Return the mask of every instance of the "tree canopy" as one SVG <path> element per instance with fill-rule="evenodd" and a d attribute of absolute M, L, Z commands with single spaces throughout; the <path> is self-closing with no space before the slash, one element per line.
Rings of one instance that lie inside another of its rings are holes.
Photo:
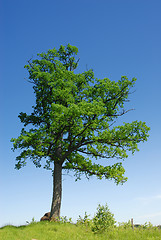
<path fill-rule="evenodd" d="M 122 164 L 122 160 L 127 159 L 129 151 L 133 153 L 138 149 L 138 143 L 146 141 L 148 137 L 148 133 L 149 129 L 145 123 L 137 120 L 130 123 L 124 123 L 118 127 L 115 123 L 116 119 L 127 113 L 125 109 L 125 104 L 128 100 L 130 89 L 135 85 L 136 78 L 129 79 L 123 75 L 119 81 L 112 81 L 107 78 L 101 79 L 95 77 L 92 69 L 79 73 L 74 73 L 77 67 L 79 62 L 76 58 L 78 52 L 77 48 L 69 44 L 65 47 L 61 45 L 59 50 L 53 49 L 49 50 L 45 53 L 38 54 L 37 59 L 31 59 L 25 67 L 28 71 L 29 75 L 29 82 L 32 83 L 36 99 L 36 103 L 33 107 L 33 112 L 29 114 L 21 112 L 19 117 L 24 126 L 19 137 L 11 140 L 13 143 L 13 150 L 17 149 L 21 149 L 21 153 L 17 158 L 16 168 L 19 169 L 25 166 L 28 158 L 32 160 L 36 167 L 43 167 L 47 169 L 53 169 L 55 163 L 60 164 L 64 170 L 75 170 L 76 179 L 80 178 L 81 174 L 85 174 L 87 178 L 94 175 L 100 179 L 113 179 L 117 184 L 123 183 L 128 179 L 124 176 L 125 170 Z M 117 163 L 111 164 L 111 159 L 117 160 Z M 104 160 L 104 164 L 101 164 L 99 159 Z"/>

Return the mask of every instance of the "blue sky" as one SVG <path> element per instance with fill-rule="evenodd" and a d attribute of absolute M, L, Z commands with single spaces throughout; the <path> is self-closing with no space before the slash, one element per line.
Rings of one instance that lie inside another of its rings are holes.
<path fill-rule="evenodd" d="M 1 53 L 0 60 L 1 71 L 0 106 L 1 115 L 0 122 L 0 211 L 0 226 L 7 224 L 21 225 L 30 220 L 34 217 L 37 221 L 46 212 L 50 210 L 52 194 L 52 177 L 49 171 L 42 169 L 36 169 L 29 160 L 26 167 L 18 171 L 14 169 L 15 159 L 18 154 L 11 151 L 10 138 L 18 136 L 22 127 L 18 117 L 19 112 L 30 113 L 35 100 L 32 87 L 25 79 L 28 75 L 24 67 L 29 59 L 37 54 L 52 48 L 70 44 L 78 47 L 80 60 L 79 65 L 79 72 L 92 68 L 97 78 L 107 77 L 112 80 L 119 80 L 121 76 L 125 74 L 128 78 L 137 77 L 135 91 L 130 97 L 130 102 L 125 108 L 136 108 L 121 119 L 124 121 L 129 122 L 137 120 L 145 121 L 151 129 L 148 142 L 139 145 L 140 151 L 133 156 L 129 155 L 124 164 L 128 181 L 122 186 L 117 186 L 111 181 L 104 180 L 100 181 L 93 177 L 89 181 L 84 178 L 76 183 L 72 176 L 63 175 L 63 197 L 61 215 L 76 219 L 79 214 L 83 216 L 85 211 L 93 216 L 99 203 L 103 204 L 107 203 L 110 209 L 114 214 L 117 221 L 122 223 L 134 217 L 134 223 L 144 223 L 149 220 L 153 225 L 161 224 L 161 143 L 160 139 L 161 133 L 161 43 L 161 0 L 141 0 L 70 0 L 66 1 L 50 0 L 43 1 L 31 0 L 17 1 L 1 0 L 0 7 L 0 16 L 1 28 L 0 49 Z"/>

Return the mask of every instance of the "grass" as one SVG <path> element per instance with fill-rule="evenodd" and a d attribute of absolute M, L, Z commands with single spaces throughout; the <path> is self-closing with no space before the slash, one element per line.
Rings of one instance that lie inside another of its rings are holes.
<path fill-rule="evenodd" d="M 155 227 L 150 227 L 145 229 L 143 228 L 137 228 L 133 230 L 130 227 L 126 228 L 122 226 L 113 228 L 103 233 L 96 234 L 92 232 L 90 228 L 83 225 L 77 225 L 69 223 L 48 222 L 44 222 L 32 223 L 28 225 L 16 227 L 11 225 L 5 226 L 0 229 L 0 240 L 33 240 L 31 239 L 38 240 L 153 240 L 157 239 L 157 240 L 161 239 L 161 230 Z"/>

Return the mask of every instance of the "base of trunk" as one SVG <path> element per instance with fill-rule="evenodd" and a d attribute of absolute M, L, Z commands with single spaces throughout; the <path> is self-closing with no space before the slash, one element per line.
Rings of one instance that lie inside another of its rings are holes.
<path fill-rule="evenodd" d="M 42 221 L 52 221 L 57 222 L 58 220 L 59 219 L 55 219 L 53 216 L 52 218 L 50 217 L 51 213 L 52 212 L 47 212 L 49 213 L 45 213 L 44 216 L 39 220 Z"/>

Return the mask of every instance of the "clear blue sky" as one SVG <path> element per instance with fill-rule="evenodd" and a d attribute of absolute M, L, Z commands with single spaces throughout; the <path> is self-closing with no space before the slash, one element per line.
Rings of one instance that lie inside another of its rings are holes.
<path fill-rule="evenodd" d="M 63 197 L 61 215 L 71 217 L 75 219 L 86 211 L 93 216 L 98 204 L 103 204 L 107 203 L 118 222 L 127 221 L 133 217 L 135 223 L 142 223 L 149 221 L 155 224 L 161 224 L 161 91 L 161 0 L 154 0 L 69 0 L 48 0 L 44 1 L 40 0 L 1 0 L 0 9 L 1 36 L 0 41 L 0 79 L 1 83 L 0 92 L 0 219 L 0 226 L 7 224 L 19 225 L 31 220 L 34 216 L 37 221 L 46 212 L 50 210 L 52 194 L 52 177 L 49 171 L 35 168 L 29 160 L 26 167 L 18 171 L 14 169 L 15 159 L 18 154 L 11 151 L 10 138 L 18 136 L 22 127 L 18 118 L 20 112 L 30 113 L 35 100 L 32 87 L 25 79 L 28 75 L 24 66 L 31 57 L 35 57 L 37 53 L 62 45 L 70 44 L 78 47 L 80 60 L 79 67 L 80 72 L 86 70 L 86 66 L 93 69 L 97 78 L 107 77 L 117 81 L 123 75 L 137 78 L 135 91 L 130 97 L 130 103 L 125 108 L 136 108 L 123 117 L 123 121 L 130 122 L 134 120 L 144 120 L 151 128 L 149 141 L 139 145 L 140 151 L 133 156 L 129 156 L 124 163 L 128 180 L 123 186 L 116 186 L 113 181 L 98 180 L 94 177 L 89 181 L 84 178 L 76 183 L 72 176 L 63 175 Z"/>

